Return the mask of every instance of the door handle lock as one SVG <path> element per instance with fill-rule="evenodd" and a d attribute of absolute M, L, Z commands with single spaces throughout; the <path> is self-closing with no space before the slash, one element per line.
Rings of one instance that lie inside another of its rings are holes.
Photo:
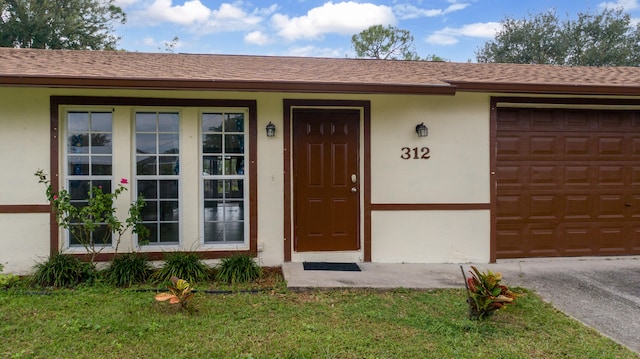
<path fill-rule="evenodd" d="M 351 177 L 352 184 L 353 182 L 354 184 L 357 182 L 357 178 L 356 174 L 352 174 Z"/>

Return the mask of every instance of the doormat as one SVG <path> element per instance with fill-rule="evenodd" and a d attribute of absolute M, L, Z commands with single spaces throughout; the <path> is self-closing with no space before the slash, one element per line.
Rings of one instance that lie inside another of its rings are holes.
<path fill-rule="evenodd" d="M 310 270 L 333 271 L 362 271 L 356 263 L 347 263 L 325 262 L 303 262 L 303 266 L 304 270 Z"/>

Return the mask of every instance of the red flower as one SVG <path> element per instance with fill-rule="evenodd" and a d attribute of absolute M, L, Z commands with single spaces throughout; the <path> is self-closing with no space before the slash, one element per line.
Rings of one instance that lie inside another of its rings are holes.
<path fill-rule="evenodd" d="M 53 200 L 57 200 L 58 198 L 57 194 L 56 196 L 55 194 L 53 197 Z"/>
<path fill-rule="evenodd" d="M 128 180 L 126 178 L 122 178 L 120 182 L 122 184 L 128 184 Z"/>

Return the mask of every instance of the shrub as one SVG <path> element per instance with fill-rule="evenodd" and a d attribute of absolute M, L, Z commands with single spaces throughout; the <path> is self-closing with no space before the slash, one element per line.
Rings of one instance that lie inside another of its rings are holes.
<path fill-rule="evenodd" d="M 110 284 L 121 287 L 128 287 L 135 283 L 145 282 L 150 276 L 152 272 L 151 266 L 147 257 L 134 252 L 116 256 L 105 273 L 105 281 Z"/>
<path fill-rule="evenodd" d="M 163 282 L 169 282 L 173 276 L 186 280 L 191 283 L 196 283 L 199 281 L 205 281 L 209 279 L 211 270 L 201 259 L 196 253 L 188 252 L 168 252 L 164 254 L 164 260 L 165 262 L 161 269 L 160 269 L 152 275 L 153 279 Z"/>
<path fill-rule="evenodd" d="M 465 277 L 465 282 L 468 294 L 468 301 L 470 310 L 469 314 L 471 319 L 482 319 L 493 314 L 497 310 L 510 303 L 516 298 L 516 294 L 512 292 L 505 286 L 500 284 L 503 276 L 498 272 L 494 273 L 488 270 L 486 272 L 480 272 L 476 267 L 471 266 L 472 271 L 470 271 L 471 277 Z"/>
<path fill-rule="evenodd" d="M 237 254 L 227 258 L 223 258 L 217 268 L 216 280 L 232 284 L 249 282 L 259 278 L 261 275 L 261 268 L 254 262 L 253 258 L 245 254 Z"/>
<path fill-rule="evenodd" d="M 91 280 L 95 278 L 96 272 L 92 264 L 80 261 L 77 257 L 61 253 L 50 256 L 45 262 L 36 264 L 34 268 L 35 272 L 32 278 L 32 283 L 44 287 L 48 286 L 59 287 L 73 287 L 86 280 Z"/>
<path fill-rule="evenodd" d="M 5 274 L 1 273 L 3 270 L 4 266 L 0 263 L 0 288 L 9 288 L 13 286 L 18 282 L 19 278 L 18 276 L 8 273 L 10 274 Z"/>

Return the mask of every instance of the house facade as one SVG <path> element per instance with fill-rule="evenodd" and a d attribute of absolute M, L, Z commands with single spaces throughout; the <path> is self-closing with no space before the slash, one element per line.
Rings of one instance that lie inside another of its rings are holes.
<path fill-rule="evenodd" d="M 166 251 L 195 251 L 211 261 L 235 253 L 251 253 L 261 265 L 308 261 L 412 263 L 485 263 L 504 258 L 640 254 L 640 68 L 576 68 L 537 65 L 475 64 L 308 58 L 0 49 L 0 176 L 0 261 L 8 272 L 25 273 L 52 252 L 83 254 L 85 249 L 59 227 L 34 172 L 43 168 L 56 188 L 69 190 L 75 203 L 82 206 L 92 185 L 111 191 L 125 178 L 127 190 L 117 200 L 118 215 L 126 217 L 129 204 L 141 193 L 146 200 L 142 221 L 152 234 L 144 245 L 132 234 L 123 235 L 118 252 L 141 251 L 159 260 Z M 115 249 L 115 238 L 97 258 L 109 261 Z M 428 134 L 417 134 L 422 124 Z"/>

